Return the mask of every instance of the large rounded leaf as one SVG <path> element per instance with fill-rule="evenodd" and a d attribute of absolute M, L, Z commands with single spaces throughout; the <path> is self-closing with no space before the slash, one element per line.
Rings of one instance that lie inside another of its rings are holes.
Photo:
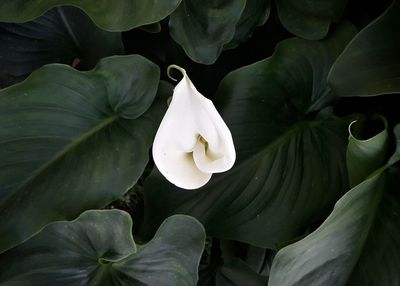
<path fill-rule="evenodd" d="M 70 7 L 58 7 L 53 9 L 34 21 L 22 24 L 4 23 L 0 23 L 0 64 L 1 68 L 0 73 L 0 87 L 5 87 L 11 85 L 24 79 L 32 72 L 45 64 L 54 63 L 62 63 L 71 65 L 79 62 L 79 69 L 90 69 L 94 67 L 98 60 L 104 57 L 123 53 L 124 51 L 121 34 L 106 32 L 95 26 L 89 17 L 78 8 Z"/>
<path fill-rule="evenodd" d="M 246 0 L 219 0 L 215 1 L 207 0 L 183 0 L 181 4 L 171 16 L 169 24 L 171 36 L 176 42 L 182 46 L 188 56 L 193 60 L 200 63 L 209 64 L 214 63 L 222 51 L 224 45 L 230 42 L 233 38 L 235 34 L 235 28 L 246 5 Z"/>
<path fill-rule="evenodd" d="M 103 206 L 122 194 L 136 182 L 148 162 L 148 151 L 166 105 L 157 102 L 149 109 L 154 99 L 159 81 L 159 70 L 157 66 L 142 57 L 134 55 L 108 58 L 102 59 L 94 70 L 87 72 L 79 72 L 68 66 L 55 64 L 42 67 L 23 82 L 0 91 L 0 252 L 26 239 L 50 221 L 75 217 L 85 209 Z"/>
<path fill-rule="evenodd" d="M 324 38 L 328 33 L 331 22 L 339 19 L 344 11 L 348 0 L 281 0 L 277 0 L 277 8 L 280 20 L 286 29 L 297 36 L 307 39 L 314 40 L 318 40 Z"/>
<path fill-rule="evenodd" d="M 383 286 L 391 286 L 398 285 L 400 280 L 400 274 L 398 270 L 400 263 L 400 206 L 399 179 L 400 171 L 396 169 L 389 169 L 377 173 L 372 177 L 358 185 L 339 200 L 330 216 L 317 230 L 302 240 L 280 250 L 274 260 L 270 275 L 269 286 L 303 286 L 331 286 L 360 285 Z"/>
<path fill-rule="evenodd" d="M 0 255 L 0 285 L 37 286 L 50 285 L 54 286 L 99 285 L 118 285 L 122 286 L 147 285 L 153 285 L 168 286 L 173 285 L 194 286 L 198 277 L 197 271 L 204 245 L 205 235 L 204 230 L 200 223 L 191 217 L 179 215 L 168 218 L 160 227 L 153 240 L 137 249 L 131 233 L 132 223 L 131 219 L 127 213 L 117 210 L 105 210 L 101 211 L 88 211 L 82 214 L 77 220 L 70 222 L 58 222 L 49 225 L 38 234 L 19 246 Z"/>
<path fill-rule="evenodd" d="M 400 39 L 397 34 L 400 28 L 400 1 L 394 1 L 387 11 L 373 22 L 363 29 L 349 44 L 333 66 L 328 81 L 335 93 L 341 96 L 371 96 L 383 94 L 400 93 Z"/>
<path fill-rule="evenodd" d="M 188 213 L 200 219 L 205 225 L 209 235 L 247 242 L 261 247 L 276 248 L 278 244 L 299 235 L 309 224 L 324 214 L 347 189 L 346 151 L 348 119 L 338 119 L 321 113 L 316 118 L 315 113 L 329 104 L 334 97 L 324 81 L 333 61 L 355 33 L 352 26 L 343 25 L 328 39 L 320 42 L 292 39 L 280 43 L 272 57 L 235 71 L 224 78 L 216 95 L 216 104 L 232 133 L 237 152 L 237 163 L 230 171 L 216 176 L 203 188 L 197 191 L 185 192 L 168 183 L 155 171 L 146 182 L 144 193 L 147 213 L 141 231 L 143 235 L 151 233 L 164 217 L 171 213 Z"/>
<path fill-rule="evenodd" d="M 123 0 L 116 0 L 112 1 L 106 0 L 32 0 L 28 1 L 24 0 L 15 0 L 11 1 L 0 1 L 0 22 L 13 22 L 17 23 L 30 21 L 41 15 L 48 10 L 54 7 L 64 5 L 69 5 L 79 7 L 89 15 L 98 26 L 105 30 L 112 31 L 123 31 L 144 25 L 160 21 L 174 11 L 179 4 L 181 0 Z"/>

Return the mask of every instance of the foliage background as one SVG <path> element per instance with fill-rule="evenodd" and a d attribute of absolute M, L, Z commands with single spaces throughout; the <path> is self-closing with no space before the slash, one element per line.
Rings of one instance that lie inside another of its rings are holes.
<path fill-rule="evenodd" d="M 293 1 L 289 0 L 151 1 L 120 0 L 110 6 L 106 1 L 57 1 L 29 1 L 21 1 L 0 2 L 0 181 L 0 285 L 210 285 L 400 285 L 400 225 L 399 168 L 400 136 L 398 103 L 400 64 L 400 5 L 398 1 Z M 150 148 L 173 88 L 165 73 L 170 63 L 184 67 L 199 91 L 213 101 L 232 132 L 238 157 L 233 170 L 215 175 L 207 185 L 196 191 L 179 190 L 161 176 L 151 159 Z"/>

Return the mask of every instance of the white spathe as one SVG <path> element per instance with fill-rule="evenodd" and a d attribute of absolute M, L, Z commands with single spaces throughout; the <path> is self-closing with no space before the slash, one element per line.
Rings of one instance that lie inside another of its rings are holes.
<path fill-rule="evenodd" d="M 183 75 L 182 79 L 175 87 L 172 99 L 155 137 L 152 151 L 155 164 L 161 173 L 172 183 L 180 188 L 189 189 L 196 189 L 201 187 L 209 181 L 213 173 L 219 173 L 229 170 L 234 164 L 236 157 L 235 150 L 231 133 L 211 101 L 198 92 L 183 68 L 175 65 L 168 66 L 168 76 L 173 79 L 169 73 L 172 68 L 179 70 Z"/>

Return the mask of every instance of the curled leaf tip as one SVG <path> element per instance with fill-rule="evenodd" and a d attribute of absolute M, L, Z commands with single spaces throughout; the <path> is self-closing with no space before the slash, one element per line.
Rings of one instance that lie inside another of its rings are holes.
<path fill-rule="evenodd" d="M 199 93 L 187 75 L 184 69 L 175 65 L 170 65 L 167 71 L 169 77 L 175 80 L 170 74 L 172 68 L 179 70 L 184 76 L 175 87 L 171 102 L 156 134 L 152 151 L 155 164 L 161 173 L 172 183 L 181 188 L 188 189 L 196 189 L 201 187 L 209 181 L 213 173 L 223 172 L 229 170 L 233 165 L 236 158 L 236 154 L 231 133 L 227 126 L 211 101 Z"/>

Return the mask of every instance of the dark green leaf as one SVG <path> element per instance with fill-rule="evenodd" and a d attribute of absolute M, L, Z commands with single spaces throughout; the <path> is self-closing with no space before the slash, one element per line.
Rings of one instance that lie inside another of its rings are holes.
<path fill-rule="evenodd" d="M 112 31 L 123 31 L 144 25 L 157 22 L 168 16 L 179 5 L 181 0 L 148 0 L 144 1 L 140 0 L 117 0 L 113 1 L 103 0 L 98 0 L 94 1 L 88 0 L 34 0 L 30 1 L 22 0 L 15 0 L 11 1 L 0 1 L 0 22 L 11 22 L 18 23 L 30 21 L 38 17 L 55 6 L 69 5 L 78 7 L 87 13 L 99 27 L 105 30 Z"/>
<path fill-rule="evenodd" d="M 373 176 L 355 187 L 339 200 L 330 216 L 317 230 L 305 238 L 294 244 L 288 246 L 279 251 L 273 263 L 269 282 L 269 286 L 303 286 L 314 286 L 320 285 L 329 286 L 356 285 L 389 286 L 399 285 L 400 275 L 398 269 L 400 262 L 400 206 L 399 179 L 400 171 L 396 168 L 377 173 Z"/>
<path fill-rule="evenodd" d="M 141 29 L 147 32 L 152 33 L 157 33 L 161 32 L 162 28 L 160 23 L 158 22 L 155 23 L 146 25 L 140 27 L 140 29 Z"/>
<path fill-rule="evenodd" d="M 274 252 L 264 249 L 255 247 L 238 242 L 213 239 L 211 243 L 207 244 L 201 261 L 199 274 L 200 278 L 198 286 L 232 286 L 236 285 L 263 286 L 267 283 L 271 262 Z M 211 247 L 206 247 L 211 245 Z"/>
<path fill-rule="evenodd" d="M 235 34 L 233 38 L 229 43 L 224 46 L 224 49 L 231 49 L 237 47 L 241 43 L 247 41 L 251 36 L 255 28 L 258 26 L 264 25 L 269 17 L 271 8 L 271 0 L 247 0 L 245 8 L 236 26 Z"/>
<path fill-rule="evenodd" d="M 147 211 L 141 232 L 144 236 L 151 234 L 162 219 L 172 213 L 189 213 L 204 223 L 209 235 L 229 239 L 242 241 L 262 247 L 275 248 L 282 242 L 291 239 L 300 234 L 317 217 L 324 214 L 347 189 L 347 174 L 345 157 L 349 119 L 338 119 L 331 116 L 315 116 L 316 112 L 332 102 L 333 95 L 327 86 L 325 79 L 332 63 L 354 34 L 354 28 L 349 25 L 343 25 L 329 38 L 320 42 L 292 39 L 280 43 L 272 57 L 232 72 L 222 82 L 216 96 L 216 103 L 224 119 L 232 132 L 237 152 L 237 161 L 233 169 L 223 174 L 215 175 L 208 185 L 199 190 L 189 192 L 178 189 L 168 182 L 156 171 L 146 180 L 144 194 Z"/>
<path fill-rule="evenodd" d="M 307 39 L 314 40 L 318 40 L 324 38 L 328 33 L 331 22 L 339 20 L 345 9 L 348 0 L 281 0 L 277 0 L 277 8 L 280 20 L 286 29 L 297 36 Z"/>
<path fill-rule="evenodd" d="M 78 59 L 80 69 L 90 69 L 94 67 L 98 60 L 106 56 L 117 54 L 122 54 L 124 50 L 121 35 L 120 33 L 112 33 L 103 31 L 93 24 L 90 18 L 79 9 L 72 7 L 58 7 L 53 9 L 34 21 L 22 24 L 0 23 L 0 64 L 1 68 L 0 73 L 0 86 L 5 87 L 23 80 L 32 72 L 43 65 L 57 62 L 72 65 L 74 61 Z"/>
<path fill-rule="evenodd" d="M 221 266 L 216 274 L 216 281 L 215 286 L 240 286 L 244 285 L 251 286 L 266 286 L 268 278 L 257 273 L 249 267 L 246 263 L 239 259 L 236 259 L 225 265 Z"/>
<path fill-rule="evenodd" d="M 173 285 L 195 285 L 197 278 L 197 271 L 200 258 L 204 245 L 205 233 L 200 223 L 193 218 L 187 216 L 179 215 L 168 218 L 160 227 L 153 240 L 137 249 L 131 233 L 132 221 L 127 213 L 117 210 L 104 210 L 102 211 L 88 211 L 82 214 L 77 220 L 70 222 L 59 222 L 50 224 L 38 234 L 22 244 L 0 255 L 0 284 L 4 285 L 27 286 L 37 286 L 50 285 L 54 286 L 99 285 L 119 286 L 152 285 L 168 286 Z"/>
<path fill-rule="evenodd" d="M 255 271 L 266 277 L 268 277 L 269 276 L 270 268 L 271 267 L 273 258 L 276 254 L 276 252 L 272 250 L 257 247 L 249 245 L 247 249 L 246 257 L 245 260 L 248 265 Z"/>
<path fill-rule="evenodd" d="M 383 129 L 368 138 L 361 137 L 362 129 L 367 128 L 362 126 L 369 123 L 368 122 L 358 121 L 353 122 L 349 127 L 349 140 L 346 157 L 349 176 L 349 181 L 351 188 L 359 184 L 365 179 L 374 171 L 381 167 L 385 161 L 386 157 L 388 140 L 387 122 L 384 117 L 379 116 L 375 119 L 382 122 Z"/>
<path fill-rule="evenodd" d="M 371 96 L 383 94 L 400 93 L 400 39 L 397 34 L 400 28 L 400 1 L 394 1 L 390 8 L 382 15 L 362 30 L 349 44 L 333 66 L 329 76 L 328 81 L 335 93 L 341 96 Z"/>
<path fill-rule="evenodd" d="M 246 0 L 219 0 L 215 1 L 207 0 L 182 0 L 181 5 L 171 14 L 169 24 L 171 37 L 182 46 L 188 56 L 194 61 L 205 64 L 210 64 L 214 63 L 222 51 L 224 45 L 230 42 L 233 38 L 235 34 L 235 28 L 241 16 L 246 4 Z"/>
<path fill-rule="evenodd" d="M 388 164 L 394 164 L 400 161 L 400 124 L 397 124 L 394 128 L 394 133 L 396 141 L 396 149 L 394 153 L 389 160 Z"/>
<path fill-rule="evenodd" d="M 148 151 L 167 103 L 158 101 L 150 108 L 156 93 L 159 80 L 159 70 L 156 65 L 142 57 L 134 55 L 106 58 L 101 60 L 94 70 L 87 72 L 79 72 L 68 66 L 56 64 L 45 66 L 35 72 L 23 82 L 0 91 L 0 252 L 5 250 L 21 242 L 31 236 L 47 223 L 55 220 L 70 219 L 89 208 L 101 207 L 123 194 L 137 181 L 148 161 Z"/>

